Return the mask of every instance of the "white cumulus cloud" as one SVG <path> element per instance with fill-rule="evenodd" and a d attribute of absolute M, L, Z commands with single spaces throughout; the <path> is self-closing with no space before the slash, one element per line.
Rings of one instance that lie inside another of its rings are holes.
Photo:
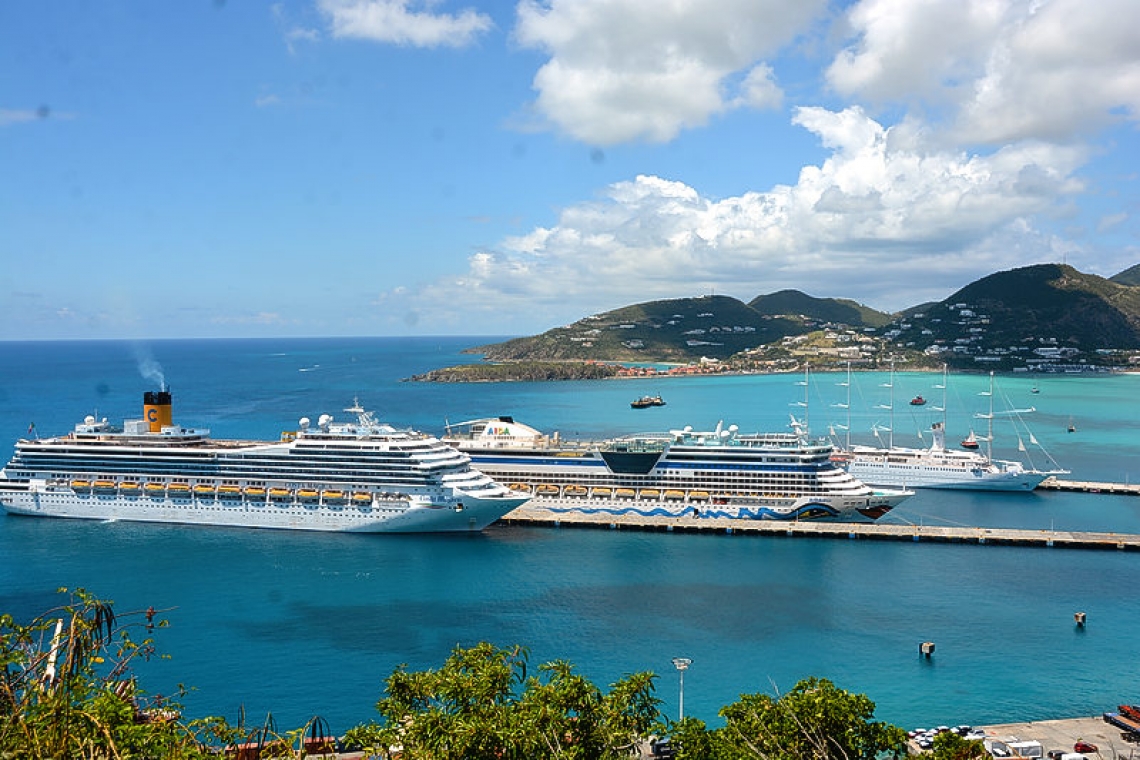
<path fill-rule="evenodd" d="M 454 14 L 434 12 L 435 3 L 425 0 L 421 3 L 414 0 L 319 0 L 319 7 L 329 20 L 334 37 L 360 38 L 380 42 L 425 47 L 463 47 L 472 44 L 478 36 L 494 27 L 491 18 L 468 7 Z"/>
<path fill-rule="evenodd" d="M 522 46 L 543 51 L 550 57 L 535 75 L 536 111 L 555 128 L 589 144 L 608 145 L 631 141 L 668 142 L 682 130 L 702 126 L 712 117 L 735 106 L 772 107 L 780 105 L 781 94 L 772 69 L 762 61 L 793 40 L 826 6 L 825 0 L 804 0 L 790 4 L 781 0 L 671 0 L 668 4 L 627 0 L 521 0 L 515 36 Z M 743 80 L 735 93 L 729 84 L 736 76 Z"/>
<path fill-rule="evenodd" d="M 832 152 L 821 164 L 804 167 L 796 184 L 722 199 L 706 198 L 687 184 L 650 175 L 610 185 L 601 199 L 565 207 L 555 225 L 503 240 L 496 250 L 476 253 L 464 275 L 405 292 L 400 300 L 439 305 L 459 320 L 492 313 L 503 325 L 513 312 L 540 313 L 568 321 L 589 313 L 654 298 L 679 297 L 714 291 L 745 299 L 789 287 L 817 296 L 856 297 L 877 308 L 896 309 L 947 296 L 970 280 L 1009 267 L 1059 259 L 1072 251 L 1032 227 L 1030 218 L 1053 211 L 1059 201 L 1083 190 L 1074 174 L 1086 157 L 1077 149 L 1027 142 L 985 155 L 950 151 L 922 152 L 854 107 L 837 112 L 805 107 L 795 115 L 795 122 L 814 133 Z"/>
<path fill-rule="evenodd" d="M 1140 114 L 1140 22 L 1135 0 L 1100 0 L 1090 3 L 1079 0 L 861 0 L 847 14 L 851 42 L 836 57 L 826 73 L 830 85 L 843 96 L 920 104 L 944 116 L 955 140 L 995 144 L 1027 139 L 1063 140 L 1091 132 L 1119 119 L 1136 120 Z"/>

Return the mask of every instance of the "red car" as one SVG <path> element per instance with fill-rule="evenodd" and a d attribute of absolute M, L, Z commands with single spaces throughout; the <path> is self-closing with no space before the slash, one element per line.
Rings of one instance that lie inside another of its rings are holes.
<path fill-rule="evenodd" d="M 1096 745 L 1081 741 L 1077 741 L 1074 745 L 1074 751 L 1078 753 L 1095 753 L 1099 751 Z"/>

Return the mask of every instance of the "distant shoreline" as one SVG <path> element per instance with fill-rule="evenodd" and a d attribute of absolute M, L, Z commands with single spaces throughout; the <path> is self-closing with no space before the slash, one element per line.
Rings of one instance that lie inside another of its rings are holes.
<path fill-rule="evenodd" d="M 503 362 L 462 364 L 432 370 L 403 379 L 408 382 L 472 383 L 511 382 L 550 382 L 574 380 L 661 380 L 696 377 L 793 375 L 804 372 L 803 367 L 759 369 L 727 368 L 711 365 L 678 364 L 662 362 L 630 363 L 571 359 L 527 362 Z M 1112 374 L 1140 375 L 1140 369 L 1090 367 L 1082 370 L 1050 371 L 992 371 L 997 376 L 1010 377 L 1102 376 Z M 846 366 L 827 365 L 810 366 L 811 373 L 835 374 L 849 371 L 860 373 L 891 371 L 886 367 Z M 895 367 L 894 372 L 941 373 L 942 367 L 914 366 Z M 956 369 L 951 373 L 961 375 L 987 375 L 991 371 Z M 669 370 L 659 371 L 653 368 L 667 365 Z"/>

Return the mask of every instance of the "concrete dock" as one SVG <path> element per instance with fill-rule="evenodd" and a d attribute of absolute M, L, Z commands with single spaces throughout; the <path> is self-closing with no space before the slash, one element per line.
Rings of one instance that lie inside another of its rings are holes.
<path fill-rule="evenodd" d="M 1040 490 L 1131 495 L 1140 496 L 1140 484 L 1081 481 L 1064 480 L 1051 476 L 1040 483 L 1037 487 Z"/>
<path fill-rule="evenodd" d="M 852 523 L 804 521 L 747 520 L 686 516 L 609 515 L 604 513 L 558 512 L 524 505 L 499 520 L 502 524 L 554 527 L 569 527 L 656 532 L 716 533 L 720 534 L 857 540 L 905 541 L 935 543 L 960 543 L 996 546 L 1021 546 L 1047 548 L 1092 549 L 1122 551 L 1140 551 L 1140 534 L 1010 529 L 955 526 L 936 526 L 883 523 Z"/>

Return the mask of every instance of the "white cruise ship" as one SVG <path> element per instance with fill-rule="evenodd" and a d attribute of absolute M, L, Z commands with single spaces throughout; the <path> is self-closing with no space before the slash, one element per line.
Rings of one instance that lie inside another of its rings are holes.
<path fill-rule="evenodd" d="M 450 426 L 442 439 L 471 456 L 474 465 L 515 491 L 534 497 L 528 505 L 553 511 L 770 520 L 802 520 L 869 521 L 878 519 L 914 492 L 903 490 L 875 490 L 858 481 L 830 459 L 834 448 L 826 441 L 807 441 L 801 432 L 741 435 L 735 425 L 701 433 L 688 428 L 667 433 L 631 436 L 598 443 L 562 441 L 506 416 L 468 421 Z"/>
<path fill-rule="evenodd" d="M 208 430 L 189 429 L 173 424 L 170 392 L 146 392 L 143 419 L 126 421 L 121 430 L 90 417 L 62 437 L 17 441 L 14 456 L 0 472 L 0 505 L 11 514 L 58 517 L 343 532 L 410 532 L 479 531 L 529 499 L 472 468 L 469 457 L 431 436 L 379 423 L 357 404 L 346 411 L 356 416 L 351 422 L 337 422 L 323 414 L 315 426 L 303 417 L 298 430 L 275 442 L 211 439 Z"/>

